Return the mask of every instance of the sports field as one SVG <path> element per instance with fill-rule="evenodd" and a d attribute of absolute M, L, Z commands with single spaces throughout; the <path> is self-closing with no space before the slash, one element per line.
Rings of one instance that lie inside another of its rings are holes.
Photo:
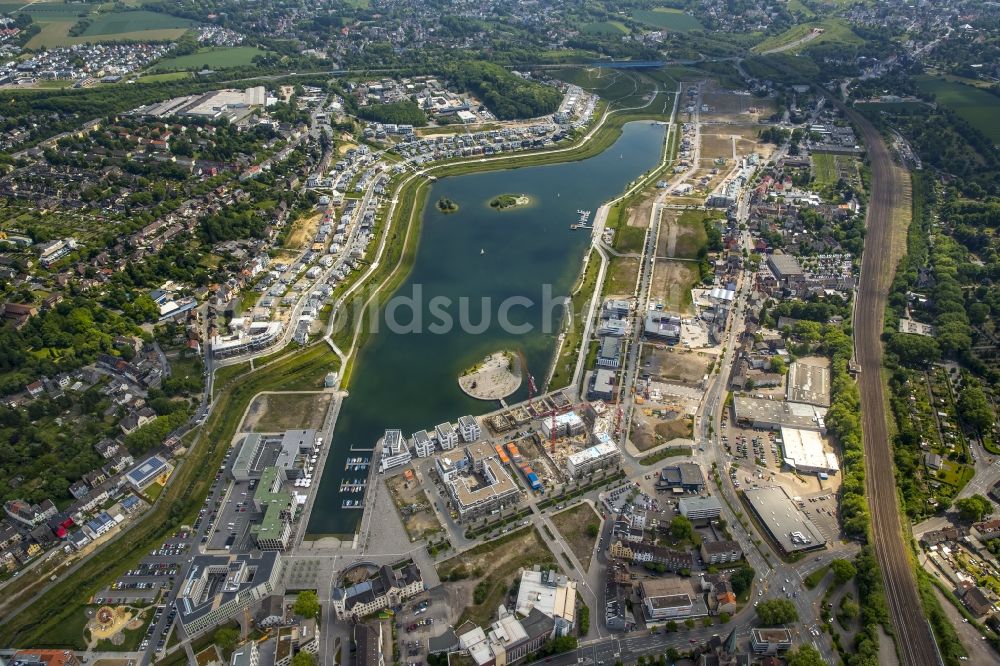
<path fill-rule="evenodd" d="M 695 17 L 672 8 L 659 7 L 651 10 L 637 10 L 632 13 L 632 17 L 637 21 L 656 28 L 679 32 L 685 32 L 702 28 L 701 24 Z"/>
<path fill-rule="evenodd" d="M 200 69 L 207 64 L 210 69 L 221 69 L 251 65 L 253 57 L 264 54 L 266 51 L 253 47 L 221 47 L 200 49 L 192 54 L 165 59 L 156 63 L 150 71 L 172 71 L 177 70 Z"/>
<path fill-rule="evenodd" d="M 932 76 L 920 76 L 916 78 L 919 90 L 934 94 L 937 102 L 948 107 L 994 142 L 1000 142 L 1000 123 L 996 123 L 996 115 L 1000 109 L 1000 97 L 975 87 Z"/>

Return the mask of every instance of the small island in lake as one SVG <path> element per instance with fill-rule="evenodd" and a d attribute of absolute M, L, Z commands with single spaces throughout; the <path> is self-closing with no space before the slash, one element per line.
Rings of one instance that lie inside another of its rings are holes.
<path fill-rule="evenodd" d="M 497 210 L 502 210 L 515 207 L 520 207 L 528 205 L 531 200 L 527 195 L 521 194 L 502 194 L 489 201 L 489 206 Z"/>
<path fill-rule="evenodd" d="M 450 213 L 457 212 L 459 208 L 458 204 L 449 198 L 441 197 L 437 202 L 436 206 L 442 213 Z"/>
<path fill-rule="evenodd" d="M 461 389 L 468 395 L 479 400 L 500 400 L 514 393 L 519 387 L 522 381 L 521 370 L 521 364 L 517 356 L 512 351 L 502 350 L 489 355 L 481 362 L 463 372 L 458 381 Z"/>

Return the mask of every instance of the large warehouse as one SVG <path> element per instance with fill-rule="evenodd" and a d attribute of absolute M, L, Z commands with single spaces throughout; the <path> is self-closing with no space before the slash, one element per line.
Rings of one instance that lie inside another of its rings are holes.
<path fill-rule="evenodd" d="M 733 404 L 735 419 L 740 425 L 748 425 L 752 427 L 776 430 L 786 427 L 817 431 L 821 433 L 826 433 L 825 418 L 827 412 L 826 408 L 808 404 L 756 398 L 739 395 L 734 397 Z"/>
<path fill-rule="evenodd" d="M 764 525 L 772 539 L 788 554 L 813 550 L 825 547 L 826 539 L 816 526 L 799 508 L 783 488 L 778 485 L 747 490 L 744 494 L 757 519 Z"/>
<path fill-rule="evenodd" d="M 839 470 L 839 464 L 835 453 L 825 450 L 823 439 L 819 432 L 794 428 L 781 427 L 781 432 L 783 459 L 788 466 L 802 473 L 815 473 L 836 474 Z"/>
<path fill-rule="evenodd" d="M 798 361 L 789 365 L 786 395 L 788 402 L 806 403 L 822 407 L 829 407 L 831 403 L 831 375 L 829 367 Z"/>

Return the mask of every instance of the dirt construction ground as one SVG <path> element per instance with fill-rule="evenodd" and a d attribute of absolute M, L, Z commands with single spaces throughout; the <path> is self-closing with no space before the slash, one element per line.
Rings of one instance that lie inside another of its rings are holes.
<path fill-rule="evenodd" d="M 556 528 L 565 538 L 571 549 L 582 565 L 585 571 L 589 569 L 590 562 L 596 537 L 588 536 L 588 528 L 592 525 L 600 527 L 601 518 L 588 502 L 582 502 L 575 506 L 554 515 L 552 521 Z"/>
<path fill-rule="evenodd" d="M 415 480 L 408 481 L 403 475 L 397 475 L 387 479 L 386 484 L 411 542 L 429 536 L 442 530 L 441 525 L 432 510 L 430 501 L 419 482 Z"/>
<path fill-rule="evenodd" d="M 450 607 L 454 609 L 464 609 L 458 619 L 453 622 L 453 626 L 458 626 L 465 620 L 470 620 L 478 625 L 483 626 L 494 620 L 497 606 L 505 600 L 507 593 L 520 570 L 538 564 L 549 564 L 559 569 L 555 558 L 535 528 L 527 527 L 492 542 L 488 542 L 439 564 L 438 572 L 442 582 L 449 580 L 455 574 L 468 576 L 451 582 L 445 582 L 444 587 L 447 592 Z M 480 583 L 484 592 L 479 593 L 483 603 L 474 603 L 474 591 Z"/>
<path fill-rule="evenodd" d="M 332 398 L 332 393 L 268 393 L 257 397 L 252 404 L 241 428 L 241 432 L 281 432 L 292 429 L 317 429 L 321 427 Z"/>
<path fill-rule="evenodd" d="M 702 380 L 716 356 L 698 352 L 673 348 L 660 349 L 648 344 L 643 347 L 641 362 L 642 371 L 649 374 L 654 379 L 665 382 L 678 383 L 701 388 Z"/>

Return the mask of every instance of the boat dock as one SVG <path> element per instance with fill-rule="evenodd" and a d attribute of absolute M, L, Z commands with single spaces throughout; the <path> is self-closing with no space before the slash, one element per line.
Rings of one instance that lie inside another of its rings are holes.
<path fill-rule="evenodd" d="M 370 464 L 370 458 L 355 457 L 353 458 L 348 458 L 345 465 L 345 471 L 366 471 Z"/>
<path fill-rule="evenodd" d="M 594 228 L 588 224 L 592 213 L 590 210 L 578 210 L 577 212 L 579 216 L 578 222 L 574 224 L 570 225 L 570 229 L 583 229 Z"/>

